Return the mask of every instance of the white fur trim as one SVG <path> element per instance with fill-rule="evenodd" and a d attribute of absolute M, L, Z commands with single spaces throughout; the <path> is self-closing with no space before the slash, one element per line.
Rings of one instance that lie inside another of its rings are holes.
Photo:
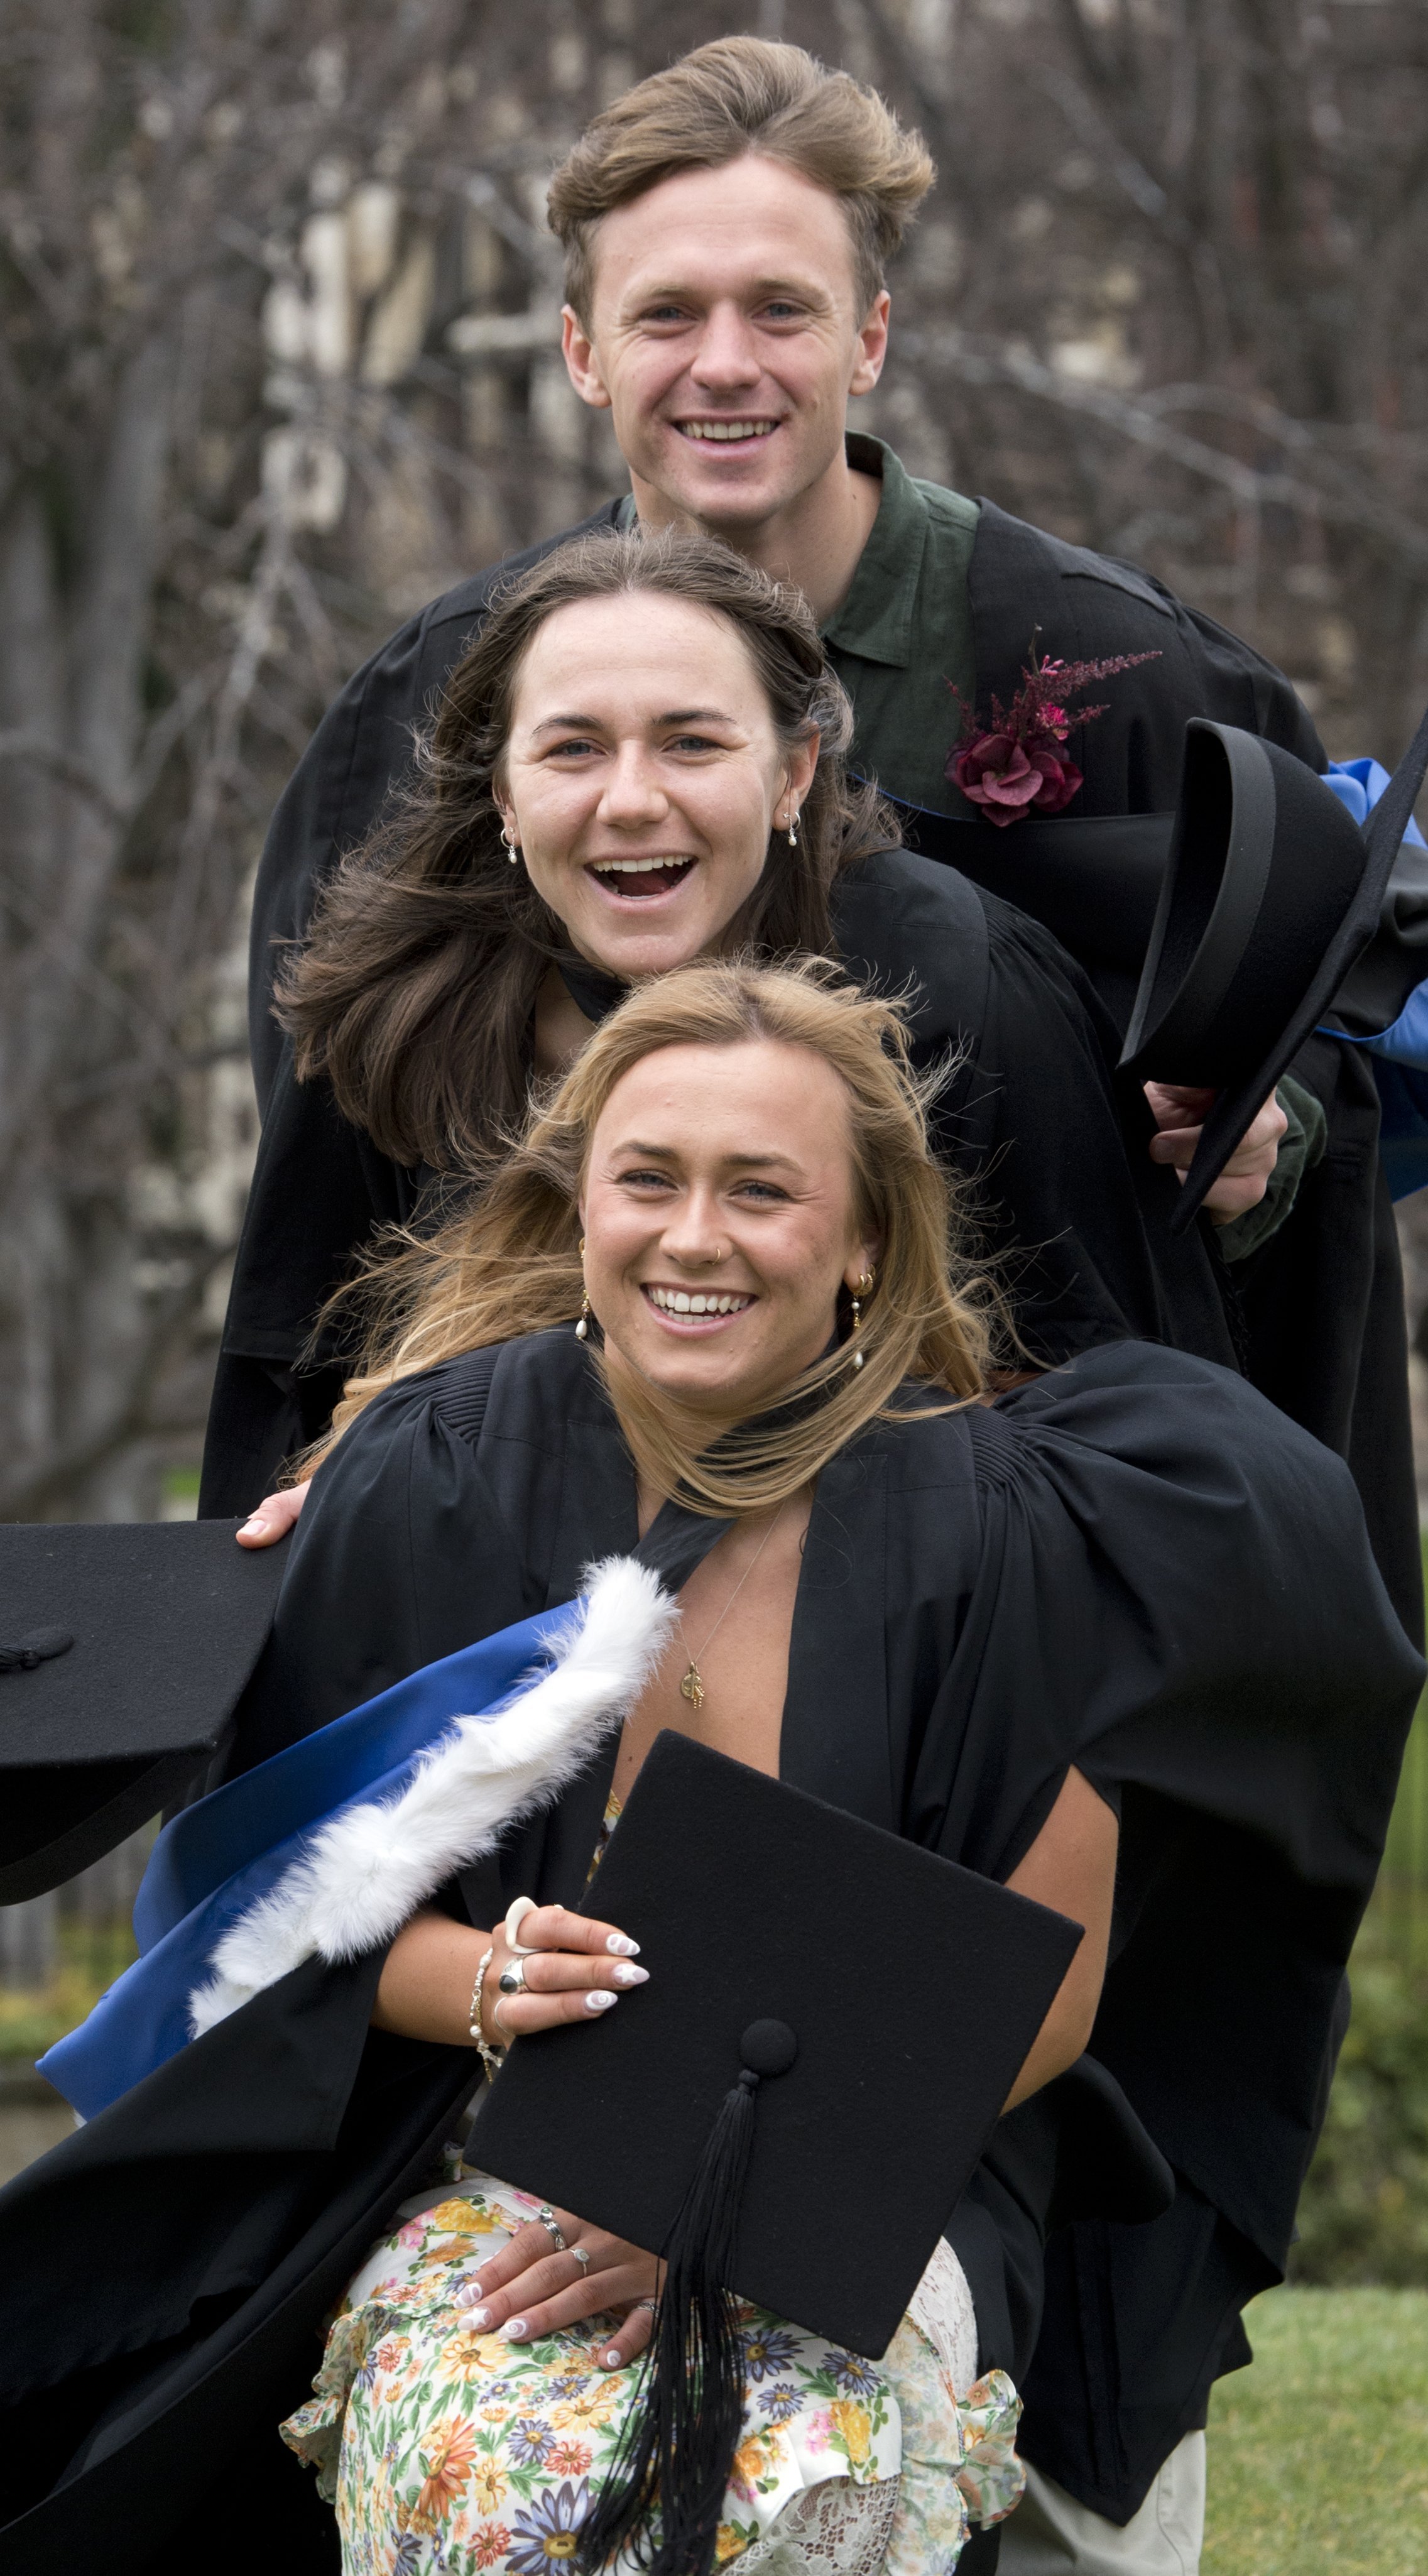
<path fill-rule="evenodd" d="M 655 1576 L 630 1559 L 616 1557 L 586 1570 L 584 1617 L 552 1640 L 556 1663 L 495 1718 L 459 1717 L 427 1753 L 405 1790 L 387 1801 L 348 1805 L 324 1826 L 300 1861 L 222 1937 L 211 1957 L 212 1978 L 189 1995 L 190 2030 L 197 2037 L 316 1952 L 331 1962 L 353 1957 L 392 1937 L 449 1875 L 488 1853 L 509 1826 L 553 1801 L 587 1761 L 599 1740 L 628 1713 L 665 1649 L 678 1614 Z"/>

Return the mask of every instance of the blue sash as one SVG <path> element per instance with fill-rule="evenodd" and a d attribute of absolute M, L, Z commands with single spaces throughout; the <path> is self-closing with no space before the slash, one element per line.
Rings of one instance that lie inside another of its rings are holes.
<path fill-rule="evenodd" d="M 493 1719 L 553 1664 L 552 1642 L 579 1620 L 584 1604 L 578 1601 L 519 1623 L 420 1670 L 213 1792 L 172 1820 L 159 1837 L 135 1902 L 134 1926 L 141 1954 L 105 1994 L 82 2025 L 51 2048 L 38 2065 L 48 2081 L 88 2120 L 190 2044 L 189 1998 L 208 1978 L 213 1952 L 226 1932 L 300 1860 L 317 1830 L 349 1804 L 394 1798 L 408 1785 L 422 1758 L 457 1717 Z"/>

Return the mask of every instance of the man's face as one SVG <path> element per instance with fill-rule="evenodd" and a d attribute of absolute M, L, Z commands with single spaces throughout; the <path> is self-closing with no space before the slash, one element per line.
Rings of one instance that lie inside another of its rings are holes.
<path fill-rule="evenodd" d="M 729 538 L 767 522 L 796 501 L 841 459 L 847 400 L 876 384 L 885 353 L 888 297 L 880 294 L 868 315 L 858 311 L 851 238 L 839 199 L 779 163 L 751 154 L 719 169 L 682 171 L 601 220 L 594 243 L 593 311 L 589 330 L 566 308 L 565 351 L 573 382 L 587 403 L 610 410 L 646 522 L 684 517 Z"/>

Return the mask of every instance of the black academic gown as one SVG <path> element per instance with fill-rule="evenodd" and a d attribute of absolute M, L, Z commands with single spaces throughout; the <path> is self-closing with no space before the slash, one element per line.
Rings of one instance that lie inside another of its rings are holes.
<path fill-rule="evenodd" d="M 200 1505 L 208 1516 L 248 1510 L 270 1486 L 281 1462 L 319 1432 L 338 1393 L 338 1370 L 298 1364 L 319 1308 L 375 1225 L 412 1218 L 423 1178 L 392 1164 L 336 1115 L 323 1084 L 300 1086 L 270 1008 L 274 961 L 305 929 L 316 894 L 339 854 L 362 839 L 410 758 L 410 742 L 484 615 L 494 584 L 577 536 L 615 527 L 620 504 L 612 501 L 583 524 L 455 588 L 414 617 L 350 680 L 320 725 L 274 814 L 256 885 L 251 933 L 250 1040 L 264 1128 L 218 1364 Z M 997 994 L 1006 925 L 978 925 L 959 898 L 940 919 L 924 896 L 910 909 L 884 866 L 877 909 L 839 894 L 834 930 L 895 991 L 910 973 L 927 988 L 919 1019 L 928 1043 L 971 1041 L 988 1098 L 976 1135 L 964 1121 L 962 1169 L 987 1150 L 995 1157 L 993 1244 L 1018 1246 L 1018 1313 L 1038 1354 L 1056 1359 L 1086 1345 L 1082 1319 L 1097 1311 L 1095 1334 L 1153 1334 L 1227 1362 L 1245 1335 L 1207 1231 L 1188 1252 L 1169 1245 L 1164 1223 L 1173 1198 L 1140 1171 L 1151 1130 L 1138 1094 L 1120 1096 L 1129 1179 L 1077 1142 L 1083 1118 L 1098 1126 L 1103 1111 L 1076 1088 L 1088 1053 L 1100 1055 L 1090 1088 L 1103 1096 L 1116 1035 L 1093 1011 L 1093 1041 L 1065 1006 L 1065 963 L 1043 948 L 1054 991 L 1038 997 L 1023 968 L 1009 966 L 1007 982 L 1028 994 L 1025 1012 Z M 1070 745 L 1086 773 L 1076 817 L 1137 815 L 1174 804 L 1186 716 L 1205 713 L 1265 734 L 1319 767 L 1325 758 L 1304 709 L 1274 666 L 1141 574 L 1047 536 L 984 502 L 969 575 L 980 694 L 1014 692 L 1035 629 L 1043 652 L 1085 657 L 1150 650 L 1160 657 L 1118 680 L 1108 713 Z M 977 967 L 966 973 L 958 941 L 994 948 L 986 1008 L 1001 1017 L 994 1032 L 976 1016 Z M 1397 1438 L 1379 1479 L 1392 1481 L 1394 1531 L 1403 1520 L 1403 1439 Z M 1058 1075 L 1039 1024 L 1044 1013 L 1069 1044 Z M 1014 882 L 991 890 L 1021 900 Z M 1146 1261 L 1158 1276 L 1147 1301 Z M 845 900 L 859 916 L 845 933 Z"/>
<path fill-rule="evenodd" d="M 1291 1068 L 1325 1106 L 1329 1146 L 1274 1239 L 1229 1273 L 1203 1218 L 1184 1257 L 1168 1244 L 1166 1175 L 1147 1178 L 1145 1104 L 1121 1091 L 1125 1160 L 1110 1186 L 1086 1153 L 1085 1083 L 1057 1127 L 1041 1125 L 1058 1093 L 1052 1030 L 1084 1068 L 1088 1029 L 1104 1070 L 1115 1062 L 1160 867 L 1142 825 L 1175 804 L 1186 718 L 1202 714 L 1266 736 L 1322 770 L 1325 752 L 1290 684 L 1262 657 L 1139 571 L 1052 538 L 984 502 L 969 573 L 979 700 L 1014 693 L 1033 633 L 1043 656 L 1157 655 L 1107 688 L 1108 712 L 1069 742 L 1085 782 L 1068 817 L 998 833 L 944 817 L 912 830 L 941 862 L 974 839 L 983 891 L 1028 908 L 1067 945 L 1098 988 L 1073 1036 L 1069 1012 L 1007 1009 L 977 1044 L 982 1125 L 961 1127 L 966 1159 L 997 1199 L 991 1247 L 1061 1245 L 1060 1255 L 1014 1253 L 1013 1280 L 1041 1299 L 1042 1350 L 1068 1352 L 1128 1330 L 1238 1364 L 1293 1417 L 1352 1464 L 1378 1561 L 1403 1624 L 1422 1636 L 1421 1575 L 1407 1392 L 1406 1335 L 1396 1230 L 1378 1154 L 1378 1095 L 1364 1051 L 1315 1036 Z M 275 1463 L 319 1429 L 337 1389 L 333 1370 L 303 1376 L 293 1366 L 314 1311 L 374 1222 L 411 1213 L 416 1184 L 336 1117 L 320 1086 L 298 1087 L 268 1004 L 275 942 L 299 936 L 333 860 L 367 831 L 446 675 L 484 615 L 496 569 L 432 602 L 362 668 L 324 719 L 274 815 L 255 894 L 250 1001 L 254 1069 L 267 1120 L 216 1381 L 201 1507 L 209 1514 L 245 1510 L 267 1489 Z M 1075 2229 L 1060 2240 L 1075 2251 L 1052 2272 L 1041 2352 L 1022 2438 L 1030 2456 L 1088 2503 L 1122 2521 L 1135 2509 L 1170 2443 L 1199 2420 L 1214 2372 L 1246 2357 L 1237 2312 L 1263 2279 L 1254 2249 L 1187 2184 L 1158 2230 Z M 922 895 L 906 908 L 881 888 L 874 917 L 849 926 L 849 957 L 913 974 L 926 1040 L 979 1028 L 953 929 L 969 918 L 959 896 L 943 930 Z M 1426 910 L 1391 890 L 1378 943 L 1377 1016 L 1349 1027 L 1384 1025 L 1420 974 L 1415 946 Z M 1095 900 L 1068 897 L 1067 857 L 1104 827 Z M 1019 980 L 991 910 L 986 1005 Z M 615 525 L 618 503 L 498 571 L 519 570 L 573 535 Z M 1032 833 L 1047 846 L 1038 893 L 1025 866 Z M 956 1157 L 957 1131 L 945 1120 L 939 1142 Z M 1120 2426 L 1093 2450 L 1091 2427 Z"/>
<path fill-rule="evenodd" d="M 1040 2314 L 1043 2235 L 1078 2210 L 1152 2205 L 1157 2149 L 1277 2276 L 1289 2239 L 1344 1959 L 1371 1882 L 1422 1667 L 1387 1605 L 1348 1472 L 1232 1374 L 1161 1348 L 1106 1346 L 985 1408 L 870 1427 L 820 1474 L 795 1602 L 780 1773 L 807 1791 L 1000 1880 L 1027 1851 L 1073 1760 L 1124 1816 L 1115 1948 L 1092 2057 L 1004 2122 L 949 2230 L 974 2288 L 983 2362 L 1024 2371 Z M 102 2559 L 110 2574 L 334 2562 L 333 2536 L 275 2431 L 317 2366 L 321 2319 L 401 2197 L 420 2181 L 473 2083 L 473 2055 L 370 2032 L 377 1955 L 331 1970 L 311 1960 L 207 2034 L 0 2193 L 0 2256 L 8 2329 L 0 2359 L 5 2576 Z M 447 1364 L 374 1402 L 321 1472 L 292 1547 L 268 1656 L 243 1710 L 234 1760 L 251 1764 L 435 1658 L 572 1596 L 589 1559 L 637 1546 L 634 1474 L 591 1357 L 565 1328 Z M 595 1758 L 553 1811 L 448 1885 L 444 1902 L 486 1927 L 517 1892 L 578 1901 L 603 1808 L 614 1748 Z M 676 1584 L 712 1530 L 667 1512 L 643 1551 Z"/>

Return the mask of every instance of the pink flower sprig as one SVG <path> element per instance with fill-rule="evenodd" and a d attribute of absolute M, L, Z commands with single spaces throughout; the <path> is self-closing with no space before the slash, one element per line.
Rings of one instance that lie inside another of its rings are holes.
<path fill-rule="evenodd" d="M 1088 662 L 1038 661 L 1034 647 L 1029 665 L 1023 667 L 1023 684 L 1006 709 L 993 694 L 990 727 L 977 727 L 974 713 L 953 682 L 948 685 L 962 712 L 961 734 L 944 773 L 992 823 L 1003 829 L 1031 810 L 1054 815 L 1064 810 L 1083 784 L 1083 773 L 1063 751 L 1072 723 L 1087 724 L 1108 711 L 1107 704 L 1070 709 L 1069 702 L 1078 690 L 1161 656 L 1157 651 Z"/>

